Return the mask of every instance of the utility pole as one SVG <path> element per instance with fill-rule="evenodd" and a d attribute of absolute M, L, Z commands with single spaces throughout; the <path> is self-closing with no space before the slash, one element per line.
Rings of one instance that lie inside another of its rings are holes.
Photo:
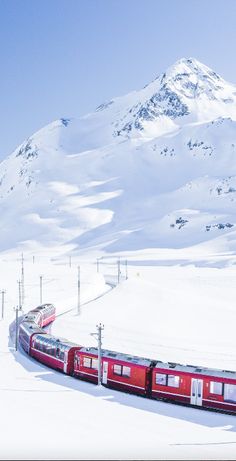
<path fill-rule="evenodd" d="M 22 252 L 21 259 L 21 281 L 22 295 L 22 299 L 21 301 L 22 305 L 18 306 L 21 308 L 23 304 L 24 306 L 25 295 L 24 278 L 24 257 Z"/>
<path fill-rule="evenodd" d="M 41 274 L 40 279 L 40 306 L 42 303 L 42 280 L 43 278 Z"/>
<path fill-rule="evenodd" d="M 35 262 L 35 256 L 33 256 L 32 260 L 33 258 L 33 265 Z"/>
<path fill-rule="evenodd" d="M 71 256 L 69 256 L 69 265 L 71 269 Z"/>
<path fill-rule="evenodd" d="M 18 306 L 16 306 L 15 310 L 16 314 L 15 325 L 15 349 L 17 352 L 18 346 L 18 330 L 19 326 L 18 313 Z"/>
<path fill-rule="evenodd" d="M 78 272 L 77 287 L 77 314 L 80 315 L 80 266 L 78 266 Z"/>
<path fill-rule="evenodd" d="M 96 325 L 97 331 L 97 333 L 91 333 L 91 335 L 97 337 L 98 345 L 98 385 L 101 385 L 102 383 L 102 361 L 102 332 L 104 329 L 104 324 L 103 326 L 100 322 L 99 325 Z"/>
<path fill-rule="evenodd" d="M 117 268 L 118 274 L 117 272 L 118 285 L 120 282 L 120 257 L 117 261 Z"/>
<path fill-rule="evenodd" d="M 125 263 L 126 271 L 126 281 L 128 278 L 128 268 L 127 259 Z"/>
<path fill-rule="evenodd" d="M 18 300 L 19 310 L 22 310 L 22 299 L 21 282 L 22 281 L 18 280 Z"/>
<path fill-rule="evenodd" d="M 102 338 L 102 330 L 104 330 L 104 326 L 100 325 L 102 324 L 100 322 L 99 325 L 95 326 L 97 327 L 98 335 L 97 333 L 98 339 L 98 385 L 101 385 L 101 371 L 102 367 L 101 360 L 101 356 Z"/>
<path fill-rule="evenodd" d="M 2 301 L 2 310 L 1 317 L 3 321 L 4 318 L 4 304 L 5 300 L 4 298 L 6 291 L 4 290 L 1 291 Z"/>
<path fill-rule="evenodd" d="M 97 273 L 99 273 L 99 258 L 97 258 Z"/>

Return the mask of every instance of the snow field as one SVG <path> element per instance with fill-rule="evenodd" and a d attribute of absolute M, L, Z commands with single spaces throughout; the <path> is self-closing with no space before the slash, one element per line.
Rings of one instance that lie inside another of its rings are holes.
<path fill-rule="evenodd" d="M 6 317 L 0 324 L 0 361 L 1 367 L 0 394 L 1 406 L 0 433 L 4 435 L 1 440 L 0 459 L 218 459 L 235 459 L 236 433 L 235 416 L 226 415 L 154 401 L 95 386 L 75 379 L 46 368 L 20 351 L 16 353 L 8 334 L 9 323 L 15 318 L 11 306 L 17 302 L 17 283 L 14 291 L 9 290 L 19 275 L 20 265 L 18 253 L 10 257 L 6 255 L 0 260 L 1 286 L 7 289 L 6 302 Z M 123 278 L 119 286 L 113 289 L 105 286 L 102 273 L 115 279 L 115 271 L 111 264 L 99 264 L 99 274 L 94 263 L 81 261 L 81 296 L 83 303 L 80 316 L 76 316 L 76 286 L 78 261 L 72 261 L 72 268 L 66 259 L 57 262 L 35 256 L 35 264 L 25 255 L 26 311 L 39 303 L 39 277 L 42 273 L 45 279 L 44 302 L 55 302 L 60 312 L 72 306 L 74 310 L 58 318 L 51 328 L 52 333 L 86 345 L 95 345 L 95 340 L 89 334 L 95 330 L 97 322 L 104 322 L 103 347 L 115 350 L 172 361 L 176 360 L 201 365 L 225 367 L 234 366 L 235 338 L 233 334 L 235 315 L 234 303 L 235 295 L 235 267 L 214 268 L 187 266 L 150 266 L 149 255 L 143 252 L 141 261 L 135 266 L 135 256 L 128 267 L 128 280 L 124 280 L 124 266 L 120 266 Z M 206 314 L 207 326 L 201 328 L 201 320 Z M 102 294 L 105 295 L 90 303 L 84 303 Z"/>

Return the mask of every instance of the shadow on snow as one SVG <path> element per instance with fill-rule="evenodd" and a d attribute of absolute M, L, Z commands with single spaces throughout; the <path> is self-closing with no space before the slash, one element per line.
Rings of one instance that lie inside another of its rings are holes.
<path fill-rule="evenodd" d="M 23 390 L 23 392 L 68 392 L 77 391 L 81 393 L 107 401 L 111 404 L 114 403 L 134 408 L 141 411 L 148 412 L 175 419 L 182 420 L 203 426 L 208 427 L 225 429 L 227 431 L 236 432 L 236 416 L 227 414 L 219 413 L 215 411 L 207 410 L 201 408 L 197 409 L 176 404 L 164 402 L 114 390 L 103 386 L 98 386 L 94 384 L 86 382 L 64 374 L 58 371 L 49 368 L 41 364 L 34 359 L 28 356 L 20 347 L 17 353 L 14 349 L 11 337 L 9 335 L 9 348 L 18 363 L 19 363 L 28 371 L 35 374 L 36 379 L 63 387 L 63 390 L 48 391 L 38 390 L 33 391 Z M 223 444 L 227 442 L 216 442 L 219 444 Z M 10 328 L 14 326 L 11 324 Z"/>

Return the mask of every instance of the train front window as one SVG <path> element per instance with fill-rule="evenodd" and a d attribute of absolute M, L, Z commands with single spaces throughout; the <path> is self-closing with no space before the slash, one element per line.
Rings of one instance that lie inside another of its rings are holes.
<path fill-rule="evenodd" d="M 224 400 L 230 402 L 236 403 L 236 385 L 230 384 L 225 384 L 224 387 Z"/>
<path fill-rule="evenodd" d="M 156 384 L 160 385 L 164 385 L 165 387 L 167 380 L 167 375 L 162 373 L 156 373 Z"/>
<path fill-rule="evenodd" d="M 179 383 L 180 379 L 179 376 L 173 375 L 168 375 L 167 382 L 167 384 L 168 386 L 177 388 L 179 387 Z"/>
<path fill-rule="evenodd" d="M 223 383 L 211 381 L 210 384 L 210 393 L 212 394 L 223 395 Z"/>

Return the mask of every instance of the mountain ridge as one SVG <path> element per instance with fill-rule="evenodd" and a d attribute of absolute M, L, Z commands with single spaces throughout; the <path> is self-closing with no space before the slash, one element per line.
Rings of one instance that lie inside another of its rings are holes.
<path fill-rule="evenodd" d="M 94 245 L 98 250 L 107 252 L 154 247 L 182 248 L 231 234 L 233 245 L 236 220 L 234 206 L 236 188 L 236 86 L 227 82 L 206 66 L 193 58 L 182 58 L 141 90 L 117 98 L 99 107 L 92 113 L 78 119 L 62 118 L 41 129 L 25 141 L 0 164 L 0 207 L 3 217 L 0 232 L 3 249 L 18 245 L 29 248 L 37 242 L 41 245 L 69 245 L 75 252 Z"/>

